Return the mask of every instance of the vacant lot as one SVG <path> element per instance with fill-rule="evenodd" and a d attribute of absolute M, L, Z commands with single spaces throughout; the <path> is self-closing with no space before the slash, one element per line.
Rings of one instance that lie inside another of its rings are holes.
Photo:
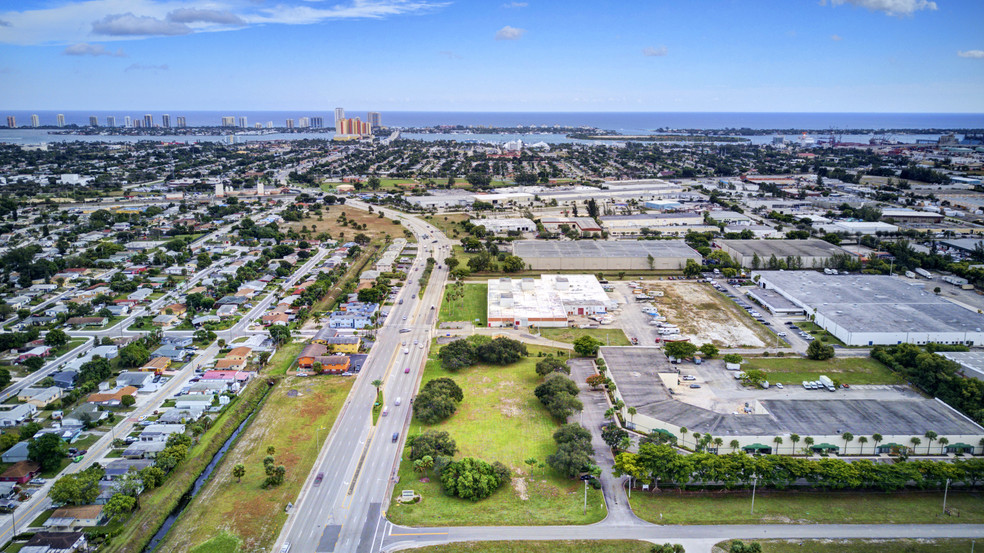
<path fill-rule="evenodd" d="M 424 216 L 425 220 L 432 224 L 442 231 L 447 237 L 453 240 L 467 235 L 464 229 L 461 225 L 462 221 L 470 220 L 471 216 L 467 214 L 444 214 L 446 215 Z"/>
<path fill-rule="evenodd" d="M 864 524 L 952 523 L 977 524 L 984 522 L 984 493 L 955 493 L 951 490 L 946 505 L 960 516 L 945 516 L 941 514 L 943 494 L 936 492 L 873 493 L 771 492 L 760 492 L 756 494 L 754 514 L 750 514 L 751 493 L 705 494 L 666 492 L 655 495 L 644 492 L 633 492 L 630 501 L 636 515 L 646 520 L 663 524 L 781 524 L 785 523 L 806 524 Z"/>
<path fill-rule="evenodd" d="M 835 358 L 823 361 L 817 361 L 797 357 L 749 358 L 744 368 L 749 369 L 760 369 L 766 372 L 771 382 L 799 383 L 805 380 L 812 381 L 818 379 L 820 375 L 825 375 L 834 380 L 851 385 L 880 384 L 900 384 L 903 380 L 883 364 L 872 358 Z"/>
<path fill-rule="evenodd" d="M 449 300 L 447 294 L 448 289 L 446 288 L 445 297 L 442 303 L 439 315 L 439 322 L 464 321 L 470 322 L 482 327 L 487 326 L 487 299 L 488 287 L 487 283 L 465 283 L 463 287 L 464 295 L 453 301 Z M 476 318 L 480 321 L 475 323 Z"/>
<path fill-rule="evenodd" d="M 298 222 L 287 223 L 288 227 L 299 232 L 305 227 L 310 230 L 312 238 L 323 232 L 328 232 L 332 238 L 345 242 L 351 240 L 359 233 L 369 236 L 374 242 L 381 243 L 386 234 L 393 238 L 404 237 L 404 227 L 400 224 L 393 223 L 389 218 L 380 218 L 378 213 L 372 213 L 344 205 L 325 206 L 321 205 L 322 215 L 318 216 L 308 217 Z M 367 225 L 364 230 L 361 225 Z"/>
<path fill-rule="evenodd" d="M 723 347 L 761 347 L 773 344 L 776 339 L 764 326 L 760 325 L 736 304 L 716 291 L 708 284 L 684 281 L 646 281 L 641 284 L 647 290 L 663 291 L 664 296 L 656 299 L 656 307 L 668 321 L 679 326 L 682 334 L 691 337 L 696 344 L 711 343 Z"/>
<path fill-rule="evenodd" d="M 290 342 L 280 347 L 269 359 L 266 368 L 264 372 L 268 372 L 272 375 L 285 375 L 288 369 L 296 359 L 305 345 L 305 341 L 299 342 Z"/>
<path fill-rule="evenodd" d="M 447 431 L 456 440 L 459 450 L 455 458 L 474 457 L 490 462 L 499 461 L 513 469 L 513 481 L 485 499 L 473 502 L 445 496 L 435 474 L 426 474 L 433 481 L 420 483 L 421 475 L 413 472 L 405 455 L 400 467 L 400 480 L 394 498 L 404 489 L 412 489 L 424 497 L 419 504 L 400 505 L 394 500 L 386 514 L 393 523 L 417 526 L 586 524 L 600 520 L 606 515 L 601 491 L 589 489 L 587 515 L 582 513 L 584 488 L 582 483 L 559 476 L 549 467 L 537 468 L 531 473 L 524 460 L 533 458 L 541 463 L 556 450 L 552 435 L 561 424 L 549 415 L 533 394 L 533 390 L 540 381 L 534 370 L 536 351 L 560 351 L 556 350 L 529 348 L 533 356 L 506 367 L 478 365 L 453 373 L 443 370 L 436 360 L 428 361 L 422 382 L 445 376 L 453 378 L 464 391 L 464 399 L 455 415 L 431 427 L 413 420 L 409 432 L 414 435 L 430 428 Z"/>
<path fill-rule="evenodd" d="M 605 346 L 629 346 L 630 342 L 623 330 L 616 328 L 594 328 L 590 329 L 568 328 L 541 328 L 539 331 L 542 337 L 553 340 L 572 344 L 574 340 L 585 335 L 590 336 L 601 342 Z"/>
<path fill-rule="evenodd" d="M 329 431 L 315 432 L 317 428 L 331 428 L 355 379 L 345 377 L 319 376 L 304 378 L 289 377 L 280 383 L 219 466 L 210 481 L 179 519 L 162 546 L 162 551 L 188 551 L 222 532 L 241 540 L 241 553 L 269 551 L 286 518 L 284 505 L 295 500 Z M 276 463 L 287 468 L 285 483 L 267 490 L 261 487 L 266 477 L 262 460 L 268 455 L 267 446 L 274 446 Z M 231 473 L 235 464 L 244 464 L 247 474 L 238 483 Z"/>
<path fill-rule="evenodd" d="M 631 540 L 572 540 L 568 541 L 516 541 L 462 542 L 414 549 L 414 553 L 581 553 L 588 551 L 595 553 L 649 553 L 652 544 L 643 541 Z"/>
<path fill-rule="evenodd" d="M 771 540 L 757 542 L 761 545 L 763 553 L 840 553 L 844 552 L 859 553 L 938 553 L 971 552 L 971 540 L 949 539 L 922 540 L 910 539 L 880 540 L 841 540 L 829 539 L 827 540 Z M 719 543 L 715 546 L 714 553 L 727 552 L 732 540 Z"/>

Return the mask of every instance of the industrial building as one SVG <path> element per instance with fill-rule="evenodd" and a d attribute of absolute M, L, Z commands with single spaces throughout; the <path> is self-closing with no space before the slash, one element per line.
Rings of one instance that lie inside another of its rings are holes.
<path fill-rule="evenodd" d="M 940 352 L 939 354 L 948 359 L 957 363 L 961 366 L 960 373 L 969 378 L 974 378 L 978 380 L 984 380 L 984 352 L 980 351 L 969 351 L 965 352 Z"/>
<path fill-rule="evenodd" d="M 594 275 L 541 275 L 540 279 L 529 278 L 515 279 L 506 278 L 488 279 L 488 327 L 566 327 L 570 316 L 586 316 L 603 314 L 617 307 L 617 302 L 608 296 Z"/>
<path fill-rule="evenodd" d="M 830 233 L 846 233 L 852 235 L 874 235 L 878 233 L 896 233 L 900 230 L 898 226 L 883 222 L 849 221 L 836 221 L 826 224 L 818 225 L 821 230 Z"/>
<path fill-rule="evenodd" d="M 704 225 L 704 219 L 702 213 L 682 212 L 673 213 L 647 213 L 641 214 L 604 216 L 600 218 L 601 226 L 612 236 L 638 236 L 642 234 L 642 229 L 657 231 L 665 234 L 680 231 L 684 233 L 690 231 L 719 230 L 715 227 Z"/>
<path fill-rule="evenodd" d="M 888 345 L 903 343 L 924 344 L 930 342 L 971 345 L 984 343 L 984 315 L 964 308 L 937 296 L 925 287 L 925 283 L 884 275 L 829 275 L 813 271 L 764 271 L 753 273 L 753 278 L 758 277 L 759 286 L 774 291 L 805 311 L 813 321 L 849 346 Z"/>
<path fill-rule="evenodd" d="M 566 225 L 572 229 L 576 229 L 583 233 L 588 232 L 596 232 L 600 233 L 602 229 L 594 219 L 590 217 L 544 217 L 539 220 L 547 232 L 559 232 L 562 225 Z"/>
<path fill-rule="evenodd" d="M 769 260 L 774 256 L 779 260 L 786 261 L 788 266 L 790 260 L 794 260 L 798 266 L 805 269 L 827 267 L 835 256 L 854 256 L 849 251 L 819 239 L 808 239 L 806 240 L 716 240 L 715 244 L 728 254 L 739 265 L 746 268 L 759 268 L 768 267 Z M 759 264 L 754 264 L 757 257 Z"/>
<path fill-rule="evenodd" d="M 470 224 L 477 226 L 482 226 L 488 231 L 494 234 L 505 234 L 509 232 L 536 232 L 536 224 L 531 220 L 527 218 L 504 218 L 502 219 L 471 219 Z"/>
<path fill-rule="evenodd" d="M 513 242 L 513 253 L 522 258 L 532 270 L 548 271 L 561 270 L 589 272 L 631 270 L 681 270 L 690 258 L 701 264 L 703 257 L 681 240 L 642 240 L 590 241 L 586 240 L 570 241 L 537 241 L 530 240 Z"/>
<path fill-rule="evenodd" d="M 937 213 L 926 211 L 919 211 L 901 208 L 902 209 L 883 209 L 881 219 L 884 221 L 918 223 L 938 223 L 944 220 L 944 215 L 941 213 Z"/>
<path fill-rule="evenodd" d="M 680 442 L 692 446 L 694 433 L 709 434 L 724 441 L 721 448 L 711 444 L 707 450 L 712 453 L 743 451 L 750 453 L 801 454 L 804 448 L 817 452 L 848 454 L 896 453 L 909 450 L 912 437 L 921 437 L 930 430 L 947 439 L 947 445 L 920 446 L 916 453 L 922 454 L 932 447 L 933 452 L 982 454 L 983 428 L 938 399 L 925 399 L 914 393 L 899 393 L 890 399 L 852 399 L 847 395 L 818 392 L 817 399 L 756 399 L 750 402 L 750 412 L 734 412 L 734 408 L 718 411 L 681 400 L 679 388 L 674 394 L 670 391 L 679 378 L 679 367 L 670 364 L 661 349 L 644 347 L 601 347 L 598 356 L 605 360 L 609 376 L 615 383 L 615 398 L 624 402 L 623 415 L 628 427 L 643 433 L 658 432 L 675 438 Z M 861 443 L 857 440 L 847 442 L 841 437 L 846 431 L 858 437 L 881 434 L 882 442 Z M 794 433 L 804 440 L 796 444 L 790 438 Z M 805 445 L 806 437 L 812 438 L 812 445 Z M 749 390 L 750 399 L 759 393 Z M 635 408 L 635 414 L 628 414 L 629 407 Z M 776 443 L 776 437 L 784 438 L 781 443 Z M 723 365 L 714 372 L 724 372 Z M 737 448 L 731 446 L 732 441 L 737 441 Z"/>

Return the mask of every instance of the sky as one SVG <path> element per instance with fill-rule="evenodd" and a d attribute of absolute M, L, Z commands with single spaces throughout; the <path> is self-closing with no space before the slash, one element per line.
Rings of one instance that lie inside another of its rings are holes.
<path fill-rule="evenodd" d="M 984 113 L 984 1 L 973 0 L 527 0 L 8 0 L 0 4 L 0 110 L 282 110 L 347 108 L 400 111 L 863 112 Z"/>

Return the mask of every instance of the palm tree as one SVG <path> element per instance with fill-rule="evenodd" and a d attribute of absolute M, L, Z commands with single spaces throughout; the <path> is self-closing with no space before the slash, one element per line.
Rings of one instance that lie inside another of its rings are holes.
<path fill-rule="evenodd" d="M 232 475 L 237 478 L 237 483 L 241 483 L 241 479 L 245 474 L 246 470 L 244 464 L 236 464 L 233 469 Z"/>
<path fill-rule="evenodd" d="M 380 387 L 383 385 L 383 381 L 379 379 L 378 379 L 371 381 L 371 385 L 374 386 L 377 392 L 377 396 L 378 396 Z"/>
<path fill-rule="evenodd" d="M 719 454 L 720 450 L 720 449 L 723 444 L 723 439 L 719 437 L 715 437 L 713 441 L 715 445 L 718 452 Z"/>
<path fill-rule="evenodd" d="M 797 445 L 796 445 L 801 439 L 799 435 L 797 434 L 790 434 L 789 438 L 792 444 L 792 453 L 795 453 Z"/>
<path fill-rule="evenodd" d="M 927 445 L 927 450 L 926 454 L 929 455 L 933 441 L 938 437 L 937 433 L 933 431 L 927 431 L 924 435 L 928 442 Z"/>
<path fill-rule="evenodd" d="M 776 445 L 776 453 L 777 455 L 779 451 L 779 447 L 783 442 L 783 440 L 781 436 L 776 436 L 773 440 Z"/>
<path fill-rule="evenodd" d="M 699 451 L 700 441 L 701 434 L 698 432 L 693 432 L 692 434 L 694 441 L 694 449 L 695 451 Z"/>
<path fill-rule="evenodd" d="M 611 420 L 613 419 L 616 411 L 614 407 L 607 409 L 604 414 L 605 417 Z"/>
<path fill-rule="evenodd" d="M 883 436 L 880 434 L 876 433 L 872 435 L 872 440 L 874 443 L 874 448 L 877 448 L 879 443 L 883 440 Z"/>
<path fill-rule="evenodd" d="M 810 447 L 814 444 L 814 440 L 813 438 L 808 436 L 808 437 L 804 438 L 805 450 L 808 454 L 810 451 Z"/>
<path fill-rule="evenodd" d="M 687 432 L 688 434 L 688 429 L 685 427 L 680 427 L 681 439 L 681 443 L 684 448 L 685 446 L 685 439 Z M 984 446 L 984 439 L 982 439 L 982 446 Z"/>
<path fill-rule="evenodd" d="M 634 425 L 634 417 L 637 413 L 637 409 L 634 407 L 628 407 L 627 412 L 630 418 L 630 423 L 631 421 Z"/>
<path fill-rule="evenodd" d="M 842 434 L 842 438 L 845 442 L 845 454 L 848 447 L 849 442 L 854 440 L 854 435 L 848 432 L 846 432 Z"/>
<path fill-rule="evenodd" d="M 942 437 L 937 440 L 941 447 L 940 454 L 944 454 L 945 449 L 947 444 L 949 444 L 949 440 L 945 437 Z"/>
<path fill-rule="evenodd" d="M 732 449 L 732 452 L 736 452 L 740 444 L 738 440 L 731 440 L 729 445 Z"/>
<path fill-rule="evenodd" d="M 860 436 L 857 441 L 858 441 L 860 445 L 860 449 L 859 454 L 863 454 L 863 450 L 864 444 L 868 442 L 868 438 L 864 436 Z"/>
<path fill-rule="evenodd" d="M 918 437 L 912 437 L 910 441 L 912 443 L 913 447 L 913 454 L 917 453 L 916 452 L 916 448 L 921 444 L 921 439 Z"/>

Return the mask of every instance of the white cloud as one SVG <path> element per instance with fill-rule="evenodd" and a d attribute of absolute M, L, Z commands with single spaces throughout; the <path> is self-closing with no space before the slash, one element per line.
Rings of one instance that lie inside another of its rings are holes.
<path fill-rule="evenodd" d="M 667 55 L 668 51 L 666 46 L 660 46 L 658 47 L 648 47 L 643 50 L 643 55 L 649 57 L 662 57 Z"/>
<path fill-rule="evenodd" d="M 379 19 L 390 16 L 419 13 L 423 13 L 447 6 L 450 2 L 411 1 L 405 0 L 354 0 L 350 5 L 336 5 L 329 8 L 315 8 L 307 6 L 290 6 L 278 5 L 271 8 L 262 8 L 258 14 L 241 16 L 249 23 L 311 24 L 329 20 L 342 19 Z"/>
<path fill-rule="evenodd" d="M 839 35 L 835 34 L 830 36 L 831 40 L 836 41 L 841 41 L 843 38 Z"/>
<path fill-rule="evenodd" d="M 984 50 L 968 50 L 966 51 L 958 51 L 958 57 L 977 59 L 984 59 Z"/>
<path fill-rule="evenodd" d="M 444 50 L 446 51 L 441 51 L 437 53 L 440 55 L 446 57 L 446 58 L 455 60 L 458 59 L 462 59 L 462 57 L 456 53 L 452 51 L 450 51 Z"/>
<path fill-rule="evenodd" d="M 211 23 L 229 25 L 243 25 L 245 22 L 237 15 L 229 11 L 223 10 L 198 9 L 192 8 L 181 8 L 168 13 L 167 17 L 168 21 L 179 23 Z"/>
<path fill-rule="evenodd" d="M 495 40 L 518 40 L 526 33 L 525 29 L 511 27 L 507 25 L 495 33 Z"/>
<path fill-rule="evenodd" d="M 163 20 L 148 16 L 137 16 L 131 13 L 109 15 L 92 23 L 92 30 L 94 34 L 114 36 L 168 36 L 183 35 L 193 33 L 192 29 L 183 23 Z"/>
<path fill-rule="evenodd" d="M 510 3 L 506 3 L 501 7 L 506 8 L 523 8 L 528 7 L 528 3 L 526 2 L 508 2 Z"/>
<path fill-rule="evenodd" d="M 141 70 L 150 70 L 155 71 L 164 70 L 168 70 L 169 66 L 165 64 L 159 65 L 145 65 L 133 63 L 124 70 L 126 72 Z"/>
<path fill-rule="evenodd" d="M 929 0 L 829 0 L 831 6 L 837 6 L 845 4 L 850 4 L 857 7 L 863 7 L 871 11 L 880 11 L 892 16 L 912 16 L 916 11 L 928 10 L 932 11 L 937 10 L 937 6 L 936 2 Z M 820 0 L 821 5 L 827 5 L 827 0 Z"/>
<path fill-rule="evenodd" d="M 65 48 L 62 53 L 65 55 L 80 56 L 100 56 L 123 57 L 127 56 L 121 48 L 114 51 L 107 50 L 104 45 L 98 44 L 80 43 L 76 43 Z"/>

